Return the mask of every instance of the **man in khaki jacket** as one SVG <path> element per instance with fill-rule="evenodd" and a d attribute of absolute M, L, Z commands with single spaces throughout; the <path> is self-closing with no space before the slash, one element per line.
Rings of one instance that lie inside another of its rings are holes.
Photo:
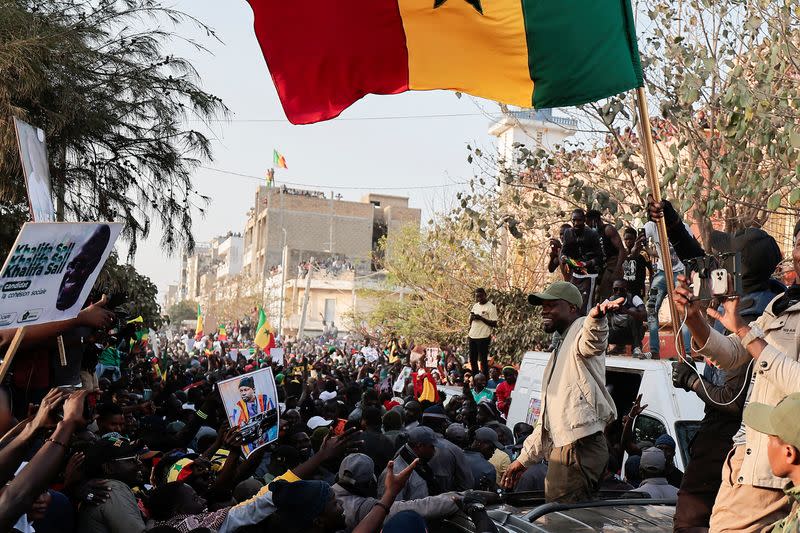
<path fill-rule="evenodd" d="M 692 293 L 684 277 L 680 276 L 674 299 L 680 315 L 685 317 L 697 351 L 717 366 L 725 370 L 736 369 L 749 364 L 751 379 L 746 404 L 753 402 L 775 406 L 785 397 L 800 390 L 800 285 L 796 284 L 774 299 L 759 318 L 748 325 L 739 314 L 739 298 L 730 298 L 723 303 L 723 314 L 710 308 L 704 313 L 700 303 L 692 300 Z M 772 475 L 767 450 L 768 437 L 743 423 L 741 429 L 733 438 L 734 445 L 723 467 L 722 483 L 714 505 L 710 522 L 710 531 L 715 533 L 724 531 L 753 532 L 760 531 L 789 514 L 789 503 L 783 491 L 786 480 Z M 793 257 L 795 271 L 800 273 L 800 241 L 796 227 Z M 725 336 L 709 327 L 705 314 L 719 321 L 732 335 Z"/>
<path fill-rule="evenodd" d="M 591 309 L 587 317 L 580 317 L 582 298 L 580 291 L 569 282 L 559 281 L 549 286 L 545 292 L 529 295 L 529 303 L 542 307 L 543 327 L 547 333 L 560 332 L 562 341 L 555 348 L 544 371 L 542 382 L 541 414 L 533 433 L 526 439 L 519 458 L 508 467 L 503 477 L 503 485 L 509 488 L 514 486 L 526 468 L 544 458 L 549 459 L 545 485 L 545 500 L 567 503 L 588 500 L 597 489 L 609 457 L 604 431 L 606 425 L 616 418 L 614 403 L 605 386 L 605 354 L 608 338 L 608 327 L 606 312 L 618 308 L 623 299 L 605 302 Z"/>

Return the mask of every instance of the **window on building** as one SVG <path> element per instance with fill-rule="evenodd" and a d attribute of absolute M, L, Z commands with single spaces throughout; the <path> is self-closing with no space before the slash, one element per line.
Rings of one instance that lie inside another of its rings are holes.
<path fill-rule="evenodd" d="M 329 325 L 331 322 L 335 322 L 335 309 L 336 299 L 325 299 L 324 319 Z"/>

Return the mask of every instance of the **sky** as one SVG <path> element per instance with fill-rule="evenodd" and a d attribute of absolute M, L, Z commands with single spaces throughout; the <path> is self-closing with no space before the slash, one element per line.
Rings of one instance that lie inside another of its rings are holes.
<path fill-rule="evenodd" d="M 371 190 L 410 197 L 411 206 L 423 209 L 423 223 L 435 212 L 452 207 L 456 194 L 475 171 L 467 161 L 467 144 L 491 151 L 494 138 L 488 135 L 489 113 L 498 113 L 497 104 L 445 91 L 413 92 L 391 96 L 367 96 L 343 113 L 340 118 L 313 125 L 293 126 L 286 119 L 254 33 L 252 12 L 245 0 L 178 0 L 174 6 L 214 28 L 221 43 L 184 25 L 176 29 L 183 37 L 195 37 L 210 50 L 203 53 L 178 40 L 168 45 L 164 51 L 189 59 L 197 69 L 203 89 L 221 98 L 231 111 L 230 120 L 213 124 L 213 161 L 196 170 L 192 180 L 199 193 L 212 197 L 205 214 L 194 213 L 192 230 L 196 241 L 205 241 L 229 231 L 242 232 L 259 180 L 210 170 L 214 169 L 260 177 L 272 166 L 273 148 L 285 155 L 289 170 L 276 170 L 276 183 L 302 183 L 353 201 Z M 169 284 L 178 282 L 180 252 L 169 258 L 159 247 L 161 229 L 154 225 L 150 238 L 139 246 L 134 263 L 139 272 L 150 277 L 163 294 Z M 417 117 L 402 119 L 386 119 L 382 117 Z M 452 115 L 436 118 L 430 115 Z"/>

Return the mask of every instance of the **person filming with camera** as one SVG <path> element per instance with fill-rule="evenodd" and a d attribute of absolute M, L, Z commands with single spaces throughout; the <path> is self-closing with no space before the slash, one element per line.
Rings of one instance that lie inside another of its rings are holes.
<path fill-rule="evenodd" d="M 705 309 L 694 296 L 685 276 L 679 276 L 674 298 L 679 316 L 685 317 L 685 323 L 692 336 L 692 345 L 696 352 L 724 370 L 732 370 L 746 366 L 752 368 L 750 386 L 747 392 L 746 404 L 753 402 L 774 406 L 785 397 L 800 390 L 800 344 L 797 337 L 800 324 L 800 286 L 795 284 L 773 299 L 757 319 L 748 323 L 740 314 L 740 297 L 732 295 L 724 298 L 721 311 L 714 308 Z M 759 433 L 744 423 L 740 430 L 745 439 L 734 438 L 734 445 L 723 466 L 722 483 L 712 513 L 710 524 L 711 530 L 758 531 L 787 515 L 789 510 L 788 501 L 782 489 L 787 481 L 771 473 L 767 449 L 767 436 Z M 800 225 L 794 229 L 795 243 L 792 254 L 795 271 L 800 271 Z M 710 327 L 707 317 L 717 320 L 732 334 L 726 336 Z"/>

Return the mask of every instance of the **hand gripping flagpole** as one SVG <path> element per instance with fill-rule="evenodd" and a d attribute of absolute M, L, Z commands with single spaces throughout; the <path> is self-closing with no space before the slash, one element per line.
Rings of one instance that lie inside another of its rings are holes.
<path fill-rule="evenodd" d="M 644 156 L 648 183 L 656 204 L 660 205 L 662 200 L 655 156 L 654 145 L 648 108 L 645 87 L 637 87 L 637 103 L 641 135 L 641 144 Z M 662 216 L 656 222 L 659 238 L 660 254 L 665 277 L 672 325 L 675 336 L 675 340 L 679 361 L 685 358 L 685 348 L 683 344 L 683 338 L 680 333 L 681 323 L 673 297 L 675 287 L 675 283 L 665 220 Z M 658 308 L 653 312 L 658 313 Z"/>

